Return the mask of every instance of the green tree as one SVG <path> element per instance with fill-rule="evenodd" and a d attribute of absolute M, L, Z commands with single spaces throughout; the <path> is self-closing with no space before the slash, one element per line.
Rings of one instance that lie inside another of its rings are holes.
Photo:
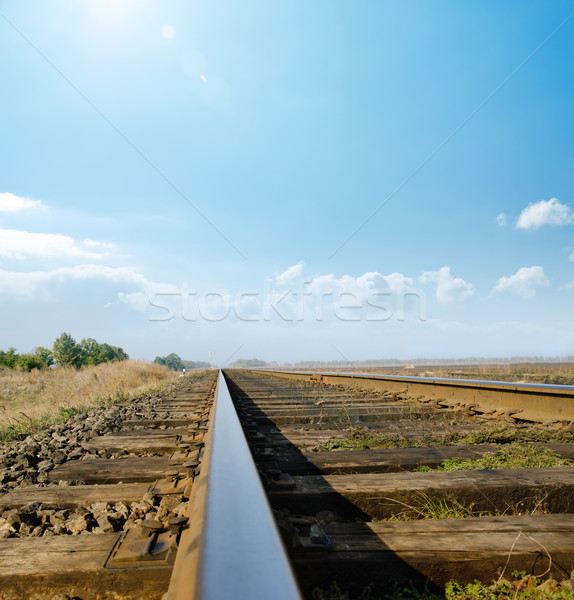
<path fill-rule="evenodd" d="M 122 348 L 105 344 L 100 344 L 93 338 L 83 339 L 79 345 L 69 333 L 64 332 L 55 340 L 52 350 L 42 347 L 36 347 L 33 353 L 17 354 L 15 348 L 11 347 L 6 351 L 0 350 L 0 368 L 20 369 L 30 371 L 34 369 L 44 369 L 56 364 L 62 366 L 72 366 L 79 368 L 85 365 L 95 365 L 110 361 L 122 361 L 130 358 Z"/>
<path fill-rule="evenodd" d="M 52 351 L 56 364 L 62 366 L 75 366 L 76 368 L 80 368 L 84 361 L 83 352 L 81 347 L 77 345 L 75 340 L 69 333 L 63 332 L 54 342 L 53 349 Z"/>
<path fill-rule="evenodd" d="M 36 347 L 34 353 L 45 363 L 46 367 L 51 367 L 54 363 L 54 357 L 51 350 L 43 347 Z"/>
<path fill-rule="evenodd" d="M 170 353 L 167 357 L 156 357 L 153 362 L 157 364 L 164 365 L 172 370 L 176 371 L 183 370 L 184 366 L 182 359 L 178 355 L 174 353 Z"/>
<path fill-rule="evenodd" d="M 7 368 L 14 369 L 18 361 L 19 356 L 16 352 L 15 348 L 11 347 L 6 351 L 0 351 L 0 365 Z"/>
<path fill-rule="evenodd" d="M 113 354 L 114 358 L 112 359 L 118 361 L 129 360 L 129 355 L 120 347 L 112 346 Z"/>
<path fill-rule="evenodd" d="M 82 339 L 78 345 L 74 338 L 69 334 L 64 332 L 60 336 L 54 343 L 53 356 L 57 365 L 72 365 L 78 368 L 85 365 L 97 365 L 106 362 L 127 360 L 129 357 L 122 348 L 99 342 L 92 338 Z"/>
<path fill-rule="evenodd" d="M 128 354 L 120 347 L 113 346 L 106 343 L 103 343 L 99 345 L 97 356 L 97 362 L 94 364 L 99 364 L 103 362 L 118 361 L 128 360 L 129 358 Z"/>
<path fill-rule="evenodd" d="M 17 367 L 23 370 L 28 371 L 35 369 L 41 370 L 46 369 L 48 365 L 44 361 L 38 354 L 32 353 L 28 353 L 19 355 L 17 363 Z"/>
<path fill-rule="evenodd" d="M 80 343 L 80 347 L 82 351 L 82 356 L 84 364 L 91 365 L 96 365 L 102 362 L 106 362 L 106 358 L 102 358 L 101 345 L 95 339 L 91 338 L 82 339 Z"/>

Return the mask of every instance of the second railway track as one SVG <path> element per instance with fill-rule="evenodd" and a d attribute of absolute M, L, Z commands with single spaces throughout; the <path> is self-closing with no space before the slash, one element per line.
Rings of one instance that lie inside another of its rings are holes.
<path fill-rule="evenodd" d="M 488 582 L 516 570 L 567 580 L 574 565 L 574 466 L 420 472 L 420 467 L 435 468 L 445 460 L 494 455 L 512 435 L 528 448 L 549 451 L 567 461 L 574 458 L 572 435 L 574 389 L 547 386 L 525 386 L 412 379 L 234 371 L 181 378 L 171 394 L 118 407 L 115 413 L 75 420 L 49 434 L 15 444 L 5 455 L 11 469 L 5 475 L 0 508 L 0 598 L 160 599 L 213 598 L 310 598 L 314 588 L 329 589 L 333 582 L 356 596 L 370 586 L 375 597 L 381 597 L 395 585 L 423 585 L 427 580 L 440 589 L 449 580 Z M 423 505 L 458 509 L 463 518 L 417 519 Z M 503 437 L 485 438 L 484 423 L 506 423 Z M 374 440 L 383 448 L 361 450 Z"/>

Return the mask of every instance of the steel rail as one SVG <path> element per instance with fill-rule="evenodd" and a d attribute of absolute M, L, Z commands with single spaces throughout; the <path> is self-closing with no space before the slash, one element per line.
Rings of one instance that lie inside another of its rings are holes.
<path fill-rule="evenodd" d="M 228 390 L 224 376 L 220 370 L 214 404 L 210 419 L 200 474 L 194 483 L 190 506 L 190 527 L 182 533 L 168 593 L 168 600 L 228 600 L 242 598 L 253 600 L 300 600 L 301 596 L 257 470 Z"/>
<path fill-rule="evenodd" d="M 574 427 L 574 386 L 566 386 L 542 384 L 528 384 L 479 380 L 380 375 L 380 374 L 286 371 L 267 369 L 250 369 L 255 372 L 262 372 L 294 380 L 319 381 L 330 384 L 345 384 L 384 391 L 415 399 L 424 398 L 441 402 L 446 406 L 456 404 L 470 408 L 476 412 L 498 414 L 529 422 L 552 422 L 561 421 Z"/>

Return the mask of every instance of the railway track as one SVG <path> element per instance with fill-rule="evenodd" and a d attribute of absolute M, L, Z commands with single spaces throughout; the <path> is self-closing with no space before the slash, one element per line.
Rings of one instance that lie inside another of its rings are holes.
<path fill-rule="evenodd" d="M 75 420 L 54 430 L 11 446 L 3 455 L 9 468 L 2 476 L 0 502 L 0 599 L 29 598 L 85 599 L 286 598 L 310 597 L 314 588 L 329 589 L 334 582 L 354 596 L 371 586 L 375 598 L 396 585 L 444 585 L 449 579 L 490 581 L 516 570 L 568 580 L 574 564 L 574 466 L 442 471 L 420 471 L 438 467 L 446 459 L 472 459 L 499 454 L 515 438 L 530 452 L 550 452 L 566 461 L 573 459 L 574 388 L 411 378 L 275 372 L 229 371 L 182 378 L 168 395 L 142 399 Z M 417 518 L 428 508 L 437 509 L 460 518 Z"/>

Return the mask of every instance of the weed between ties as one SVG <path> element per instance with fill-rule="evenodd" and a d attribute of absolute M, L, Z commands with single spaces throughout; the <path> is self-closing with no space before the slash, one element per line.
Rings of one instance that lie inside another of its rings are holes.
<path fill-rule="evenodd" d="M 455 581 L 450 581 L 446 584 L 444 592 L 431 590 L 429 583 L 420 590 L 412 584 L 405 585 L 395 584 L 383 595 L 373 593 L 372 587 L 367 587 L 357 595 L 352 595 L 341 590 L 335 582 L 328 590 L 314 589 L 311 596 L 311 600 L 572 600 L 574 596 L 574 577 L 560 582 L 556 581 L 551 577 L 545 580 L 524 572 L 513 571 L 509 578 L 502 578 L 491 584 L 477 582 L 465 584 Z"/>
<path fill-rule="evenodd" d="M 437 435 L 423 433 L 420 437 L 407 437 L 398 433 L 388 434 L 382 434 L 374 430 L 360 426 L 352 427 L 344 438 L 331 440 L 318 445 L 317 449 L 321 451 L 342 450 L 363 450 L 387 448 L 463 445 L 472 445 L 488 443 L 497 444 L 510 444 L 514 442 L 528 442 L 551 443 L 574 442 L 574 435 L 567 431 L 549 431 L 541 427 L 533 426 L 519 428 L 505 423 L 484 425 L 480 430 L 468 433 L 453 431 Z"/>
<path fill-rule="evenodd" d="M 488 453 L 481 457 L 470 459 L 457 458 L 446 459 L 438 466 L 434 468 L 426 466 L 416 467 L 414 471 L 422 472 L 464 470 L 493 469 L 545 468 L 573 465 L 574 461 L 570 459 L 562 458 L 548 448 L 524 445 L 514 442 L 493 453 Z"/>

